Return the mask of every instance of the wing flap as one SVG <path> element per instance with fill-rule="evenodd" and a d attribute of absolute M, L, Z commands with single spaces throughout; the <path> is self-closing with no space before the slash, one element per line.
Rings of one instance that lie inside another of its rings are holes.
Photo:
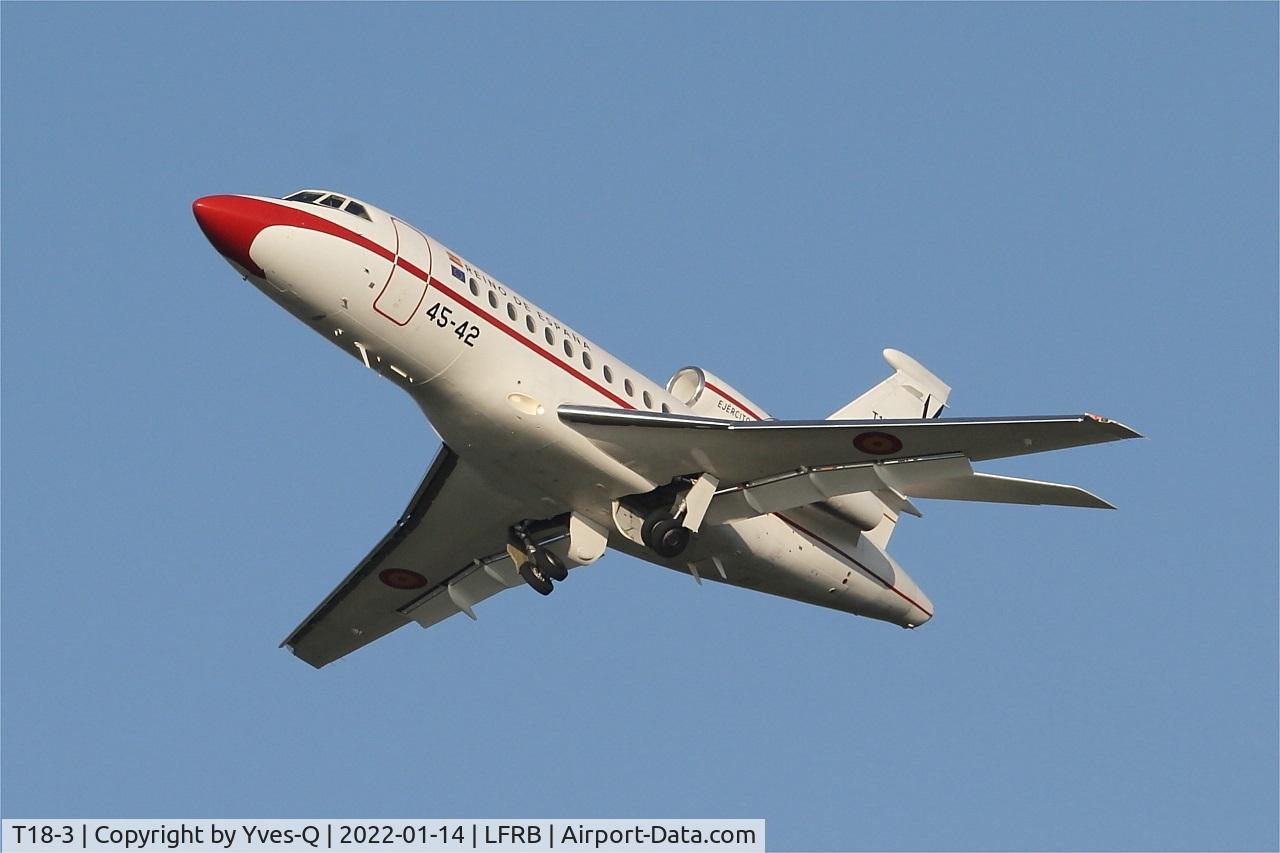
<path fill-rule="evenodd" d="M 443 587 L 438 587 L 414 605 L 410 618 L 424 628 L 428 628 L 460 612 L 459 608 L 454 604 Z"/>

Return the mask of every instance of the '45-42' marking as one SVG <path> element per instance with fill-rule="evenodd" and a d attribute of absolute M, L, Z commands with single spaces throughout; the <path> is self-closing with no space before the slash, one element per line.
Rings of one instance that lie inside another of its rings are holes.
<path fill-rule="evenodd" d="M 476 325 L 467 321 L 456 321 L 451 319 L 451 309 L 437 302 L 425 312 L 425 316 L 433 321 L 439 328 L 452 328 L 455 336 L 467 346 L 474 347 L 481 333 L 481 329 Z"/>

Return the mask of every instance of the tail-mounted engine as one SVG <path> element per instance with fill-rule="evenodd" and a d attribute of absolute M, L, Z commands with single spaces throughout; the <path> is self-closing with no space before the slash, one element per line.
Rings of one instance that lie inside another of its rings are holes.
<path fill-rule="evenodd" d="M 715 375 L 698 367 L 690 366 L 678 370 L 667 383 L 667 390 L 679 401 L 690 407 L 694 414 L 706 417 L 746 421 L 770 419 L 768 414 L 738 391 Z"/>
<path fill-rule="evenodd" d="M 723 419 L 748 420 L 769 420 L 768 413 L 723 380 L 700 368 L 691 366 L 680 369 L 670 379 L 666 388 L 674 397 L 689 406 L 696 415 Z M 836 521 L 838 526 L 851 525 L 865 532 L 876 528 L 886 516 L 885 504 L 881 498 L 870 493 L 856 493 L 829 498 L 816 504 L 823 508 L 822 519 Z M 639 520 L 632 522 L 639 530 Z"/>

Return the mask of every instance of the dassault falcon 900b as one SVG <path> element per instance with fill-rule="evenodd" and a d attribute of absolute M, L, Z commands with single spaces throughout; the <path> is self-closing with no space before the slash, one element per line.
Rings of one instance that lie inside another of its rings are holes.
<path fill-rule="evenodd" d="M 679 369 L 665 387 L 655 384 L 448 248 L 392 215 L 345 195 L 308 189 L 282 199 L 240 195 L 212 195 L 193 202 L 194 215 L 207 238 L 241 275 L 287 311 L 411 395 L 444 442 L 400 519 L 360 563 L 284 641 L 297 657 L 319 668 L 413 621 L 426 628 L 459 612 L 474 618 L 477 603 L 505 589 L 526 586 L 546 596 L 574 567 L 592 564 L 610 547 L 679 572 L 913 628 L 932 618 L 933 604 L 885 549 L 901 513 L 919 515 L 912 498 L 1110 508 L 1106 502 L 1079 487 L 975 473 L 972 462 L 1137 437 L 1128 427 L 1097 416 L 939 419 L 951 388 L 915 360 L 893 349 L 883 351 L 893 374 L 822 421 L 779 421 L 720 378 L 696 366 Z"/>

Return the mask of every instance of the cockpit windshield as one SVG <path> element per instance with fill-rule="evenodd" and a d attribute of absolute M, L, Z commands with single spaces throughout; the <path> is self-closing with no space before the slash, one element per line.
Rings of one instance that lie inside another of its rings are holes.
<path fill-rule="evenodd" d="M 323 193 L 310 191 L 299 192 L 287 197 L 285 200 L 313 203 L 323 196 Z"/>
<path fill-rule="evenodd" d="M 336 209 L 340 209 L 369 221 L 372 219 L 365 206 L 358 202 L 336 194 L 319 191 L 305 190 L 286 196 L 284 200 L 323 205 Z"/>

